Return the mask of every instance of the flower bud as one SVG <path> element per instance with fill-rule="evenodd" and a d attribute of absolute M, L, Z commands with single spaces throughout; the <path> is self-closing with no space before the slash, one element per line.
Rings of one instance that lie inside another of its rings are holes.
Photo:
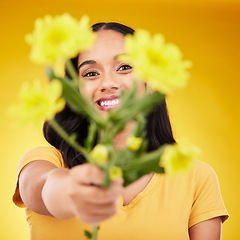
<path fill-rule="evenodd" d="M 107 147 L 103 145 L 99 144 L 98 145 L 97 144 L 91 152 L 90 155 L 95 162 L 101 165 L 106 163 L 108 159 L 108 155 L 109 155 Z"/>
<path fill-rule="evenodd" d="M 123 175 L 122 169 L 119 167 L 115 166 L 111 166 L 109 169 L 109 176 L 110 180 L 111 180 L 113 181 L 118 179 L 122 177 Z"/>
<path fill-rule="evenodd" d="M 127 140 L 127 147 L 132 151 L 137 151 L 140 147 L 142 143 L 143 139 L 142 141 L 142 138 L 139 138 L 134 136 L 130 136 Z"/>

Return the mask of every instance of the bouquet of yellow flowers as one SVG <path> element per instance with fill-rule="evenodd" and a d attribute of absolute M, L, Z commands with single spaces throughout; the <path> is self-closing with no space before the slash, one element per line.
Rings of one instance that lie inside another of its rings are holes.
<path fill-rule="evenodd" d="M 121 92 L 121 104 L 116 108 L 108 112 L 107 118 L 103 119 L 99 114 L 92 100 L 79 92 L 79 83 L 78 74 L 74 68 L 70 59 L 77 56 L 80 52 L 89 49 L 93 44 L 96 38 L 95 33 L 91 31 L 88 16 L 83 16 L 79 22 L 68 14 L 64 14 L 55 17 L 49 16 L 36 20 L 34 32 L 26 36 L 27 43 L 31 45 L 30 59 L 34 62 L 48 66 L 46 72 L 50 81 L 44 89 L 37 80 L 32 86 L 27 83 L 23 85 L 19 96 L 20 102 L 10 108 L 11 113 L 19 117 L 22 123 L 30 121 L 36 124 L 48 120 L 52 128 L 70 145 L 82 154 L 88 163 L 96 165 L 104 171 L 104 179 L 102 186 L 109 187 L 112 180 L 123 177 L 125 186 L 135 181 L 144 175 L 153 172 L 161 173 L 165 172 L 171 176 L 177 172 L 184 171 L 192 166 L 195 153 L 197 148 L 186 142 L 165 145 L 154 151 L 147 153 L 147 142 L 144 131 L 146 116 L 152 111 L 154 107 L 165 99 L 165 95 L 171 93 L 176 89 L 185 87 L 189 78 L 189 68 L 192 62 L 182 59 L 182 54 L 177 46 L 171 43 L 165 43 L 164 37 L 160 34 L 151 35 L 147 31 L 140 29 L 136 31 L 134 35 L 126 35 L 125 40 L 125 48 L 127 53 L 119 56 L 120 61 L 129 62 L 134 69 L 136 80 L 131 90 Z M 70 135 L 64 129 L 54 118 L 55 114 L 63 110 L 66 103 L 71 110 L 88 118 L 90 123 L 87 138 L 83 146 L 77 142 L 77 133 Z M 118 150 L 114 149 L 113 138 L 117 133 L 123 130 L 129 121 L 134 121 L 135 125 L 124 149 Z M 142 98 L 137 97 L 138 81 L 142 81 L 152 90 L 151 94 L 145 93 Z M 97 228 L 94 226 L 93 233 L 85 232 L 89 238 L 96 239 Z M 63 76 L 65 66 L 71 76 Z"/>

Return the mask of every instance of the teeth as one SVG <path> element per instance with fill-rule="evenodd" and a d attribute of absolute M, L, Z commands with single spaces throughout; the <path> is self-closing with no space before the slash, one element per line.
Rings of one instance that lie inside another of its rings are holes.
<path fill-rule="evenodd" d="M 102 101 L 100 102 L 100 106 L 111 106 L 118 105 L 120 103 L 119 99 L 117 99 L 110 101 L 111 100 L 106 101 Z"/>

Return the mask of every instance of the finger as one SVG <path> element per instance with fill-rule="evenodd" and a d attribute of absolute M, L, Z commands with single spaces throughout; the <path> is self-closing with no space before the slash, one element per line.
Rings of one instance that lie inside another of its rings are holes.
<path fill-rule="evenodd" d="M 93 204 L 86 202 L 88 203 L 83 203 L 78 207 L 78 211 L 81 212 L 85 211 L 86 212 L 89 214 L 94 215 L 105 215 L 107 216 L 111 214 L 115 214 L 117 212 L 119 205 L 119 199 L 115 200 L 117 201 L 113 201 L 106 204 Z"/>
<path fill-rule="evenodd" d="M 93 214 L 95 215 L 91 215 L 87 216 L 88 215 L 81 216 L 83 215 L 76 216 L 80 219 L 79 220 L 87 224 L 94 225 L 99 225 L 101 223 L 114 216 L 114 214 L 112 215 L 113 214 L 106 215 L 102 216 L 104 215 L 97 215 Z"/>
<path fill-rule="evenodd" d="M 83 164 L 72 168 L 71 171 L 71 173 L 73 180 L 74 181 L 82 184 L 91 185 L 101 186 L 103 181 L 104 174 L 102 170 L 99 168 L 95 166 L 88 164 Z"/>
<path fill-rule="evenodd" d="M 115 211 L 106 213 L 104 214 L 91 213 L 84 211 L 86 212 L 81 212 L 78 214 L 75 215 L 82 221 L 82 222 L 93 225 L 97 225 L 106 220 L 114 216 L 116 213 Z"/>
<path fill-rule="evenodd" d="M 118 179 L 111 182 L 111 186 L 119 185 L 123 186 L 124 181 L 123 178 L 118 178 Z"/>
<path fill-rule="evenodd" d="M 75 202 L 81 201 L 82 202 L 86 202 L 94 204 L 103 204 L 103 205 L 116 200 L 121 194 L 122 196 L 123 189 L 122 185 L 118 184 L 119 185 L 115 185 L 108 189 L 106 188 L 99 187 L 88 185 L 79 185 L 72 190 L 69 195 L 71 199 Z"/>

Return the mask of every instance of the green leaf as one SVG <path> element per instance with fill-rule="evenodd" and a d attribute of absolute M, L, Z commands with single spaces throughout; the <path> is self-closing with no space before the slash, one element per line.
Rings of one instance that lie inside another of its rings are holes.
<path fill-rule="evenodd" d="M 142 115 L 144 114 L 139 113 L 137 117 L 136 118 L 136 122 L 131 134 L 134 136 L 144 138 L 145 136 L 145 131 L 144 131 L 146 120 L 144 116 Z"/>
<path fill-rule="evenodd" d="M 87 238 L 88 239 L 92 239 L 92 233 L 86 230 L 85 229 L 84 233 Z"/>
<path fill-rule="evenodd" d="M 120 106 L 109 113 L 109 121 L 112 121 L 114 125 L 117 125 L 121 123 L 125 125 L 131 120 L 138 117 L 139 112 L 140 113 L 144 116 L 145 116 L 153 110 L 156 105 L 164 101 L 165 97 L 164 95 L 158 92 L 154 92 L 153 94 L 149 95 L 145 94 L 141 99 L 136 98 L 136 96 L 132 95 L 131 95 L 133 98 L 128 99 L 128 102 L 124 104 L 120 104 Z"/>
<path fill-rule="evenodd" d="M 104 121 L 101 118 L 99 114 L 92 104 L 91 106 L 90 106 L 81 95 L 79 92 L 78 88 L 76 86 L 72 81 L 65 77 L 66 78 L 56 78 L 62 83 L 63 89 L 62 96 L 66 101 L 71 110 L 77 113 L 82 114 L 86 116 L 96 122 L 100 127 L 105 125 Z"/>
<path fill-rule="evenodd" d="M 62 96 L 66 101 L 71 110 L 77 113 L 82 114 L 92 119 L 97 123 L 98 123 L 100 127 L 103 125 L 105 125 L 102 120 L 100 116 L 94 107 L 93 105 L 89 106 L 90 103 L 87 103 L 83 97 L 81 95 L 78 88 L 74 82 L 70 79 L 66 77 L 62 78 L 56 76 L 51 68 L 47 67 L 45 71 L 50 81 L 55 78 L 56 79 L 57 79 L 61 82 L 63 89 Z"/>
<path fill-rule="evenodd" d="M 136 181 L 138 179 L 147 174 L 149 174 L 153 172 L 158 173 L 164 173 L 164 169 L 160 167 L 155 168 L 154 166 L 154 171 L 150 168 L 146 169 L 142 168 L 142 169 L 135 170 L 131 170 L 125 171 L 123 172 L 124 178 L 124 187 L 125 187 Z M 144 165 L 142 166 L 144 167 Z"/>
<path fill-rule="evenodd" d="M 145 116 L 151 111 L 152 111 L 155 106 L 160 103 L 164 101 L 165 97 L 166 96 L 158 92 L 154 92 L 154 93 L 150 95 L 146 94 L 140 99 L 139 99 L 133 104 L 130 105 L 128 110 L 133 109 L 136 111 L 134 112 L 140 112 Z"/>
<path fill-rule="evenodd" d="M 127 107 L 133 103 L 131 102 L 135 102 L 136 100 L 137 93 L 138 87 L 137 81 L 135 81 L 132 88 L 130 90 L 126 91 L 122 91 L 121 94 L 121 103 L 118 108 L 115 109 L 110 112 L 109 113 L 109 120 L 116 122 L 120 120 L 118 119 L 122 119 L 122 111 L 123 113 L 124 109 L 129 108 Z"/>
<path fill-rule="evenodd" d="M 124 181 L 124 186 L 127 186 L 141 177 L 152 172 L 160 173 L 164 173 L 164 168 L 160 167 L 159 164 L 160 157 L 163 151 L 164 146 L 158 149 L 145 155 L 131 161 L 129 161 L 123 166 L 122 166 Z"/>

